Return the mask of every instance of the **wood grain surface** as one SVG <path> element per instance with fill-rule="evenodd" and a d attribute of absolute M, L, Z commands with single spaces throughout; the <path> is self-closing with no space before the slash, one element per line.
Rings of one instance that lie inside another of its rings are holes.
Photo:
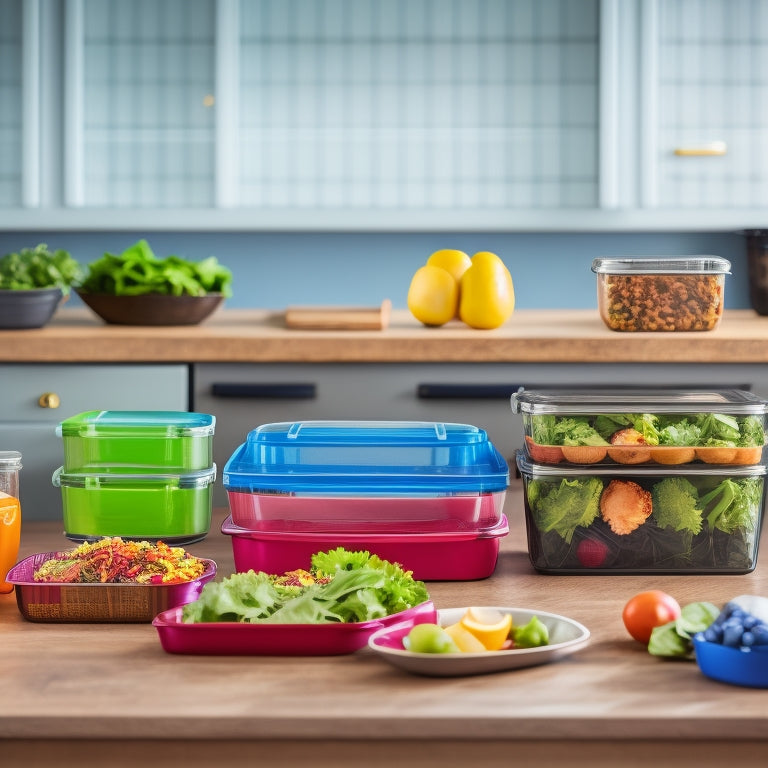
<path fill-rule="evenodd" d="M 394 310 L 385 330 L 298 330 L 285 326 L 285 313 L 262 310 L 228 310 L 224 308 L 199 326 L 151 327 L 106 325 L 86 309 L 61 309 L 50 324 L 42 329 L 0 331 L 0 361 L 9 362 L 120 362 L 124 361 L 203 362 L 618 362 L 768 363 L 768 319 L 750 310 L 727 310 L 719 326 L 713 331 L 693 333 L 621 333 L 608 330 L 595 310 L 517 310 L 505 325 L 495 330 L 474 330 L 457 320 L 435 329 L 419 324 L 406 310 Z"/>
<path fill-rule="evenodd" d="M 654 659 L 626 633 L 621 620 L 622 605 L 637 591 L 660 587 L 684 603 L 705 599 L 720 604 L 741 593 L 768 595 L 768 569 L 760 563 L 752 574 L 721 576 L 546 576 L 534 572 L 527 557 L 520 482 L 514 480 L 505 507 L 512 531 L 503 541 L 497 570 L 489 579 L 472 582 L 434 582 L 427 585 L 438 609 L 471 605 L 500 605 L 561 613 L 585 624 L 593 634 L 589 647 L 555 664 L 483 676 L 448 679 L 420 678 L 392 668 L 366 650 L 340 657 L 209 657 L 165 654 L 152 625 L 47 624 L 26 622 L 19 613 L 13 595 L 0 595 L 0 672 L 5 700 L 0 712 L 0 764 L 44 765 L 55 755 L 58 765 L 135 765 L 142 750 L 151 749 L 153 761 L 185 766 L 238 764 L 325 766 L 359 765 L 478 766 L 505 764 L 548 766 L 716 765 L 736 759 L 742 765 L 763 765 L 768 754 L 768 691 L 722 685 L 704 677 L 693 662 Z M 216 510 L 210 535 L 189 550 L 217 561 L 221 577 L 234 569 L 230 539 L 219 532 L 226 510 Z M 20 556 L 72 546 L 62 535 L 60 523 L 25 523 Z"/>

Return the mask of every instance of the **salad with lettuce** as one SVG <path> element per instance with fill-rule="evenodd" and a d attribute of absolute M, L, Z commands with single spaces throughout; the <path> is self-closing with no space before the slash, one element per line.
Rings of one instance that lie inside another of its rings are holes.
<path fill-rule="evenodd" d="M 234 574 L 220 581 L 205 584 L 198 599 L 183 606 L 182 620 L 186 623 L 219 622 L 305 624 L 364 622 L 401 612 L 427 601 L 429 597 L 424 583 L 413 579 L 412 572 L 366 551 L 348 551 L 341 547 L 332 550 L 313 554 L 310 570 L 299 569 L 278 576 L 252 570 Z"/>

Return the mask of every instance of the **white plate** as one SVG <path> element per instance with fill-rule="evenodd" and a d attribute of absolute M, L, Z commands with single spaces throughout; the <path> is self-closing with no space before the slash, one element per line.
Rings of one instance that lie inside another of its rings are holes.
<path fill-rule="evenodd" d="M 512 614 L 515 625 L 524 625 L 535 615 L 545 624 L 549 632 L 550 644 L 537 648 L 467 653 L 434 654 L 409 652 L 402 647 L 402 640 L 414 625 L 413 621 L 402 622 L 377 631 L 369 637 L 368 645 L 375 653 L 392 665 L 416 674 L 445 677 L 482 674 L 522 668 L 554 662 L 585 647 L 589 643 L 590 633 L 588 629 L 574 620 L 548 612 L 517 608 L 492 606 L 493 610 Z M 468 608 L 452 608 L 438 611 L 438 622 L 444 627 L 460 620 Z"/>

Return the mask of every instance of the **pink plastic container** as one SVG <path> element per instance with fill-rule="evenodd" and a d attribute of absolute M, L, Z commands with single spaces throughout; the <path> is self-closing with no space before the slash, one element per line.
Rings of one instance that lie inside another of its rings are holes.
<path fill-rule="evenodd" d="M 170 608 L 183 605 L 198 598 L 204 584 L 216 577 L 217 567 L 214 561 L 203 558 L 207 568 L 199 578 L 186 582 L 170 584 L 110 583 L 72 583 L 34 582 L 34 573 L 42 564 L 60 553 L 48 552 L 30 556 L 17 563 L 8 574 L 8 581 L 14 585 L 19 610 L 24 618 L 31 622 L 148 623 L 159 613 Z"/>
<path fill-rule="evenodd" d="M 279 530 L 263 530 L 253 531 L 234 525 L 230 515 L 221 526 L 222 533 L 231 536 L 236 571 L 260 570 L 269 573 L 280 573 L 300 568 L 309 569 L 312 554 L 341 546 L 349 550 L 366 550 L 386 560 L 399 563 L 404 569 L 412 571 L 414 578 L 425 581 L 472 580 L 487 578 L 494 572 L 498 558 L 500 539 L 509 533 L 507 517 L 503 515 L 498 524 L 488 529 L 416 533 L 337 532 L 288 530 L 282 525 Z"/>
<path fill-rule="evenodd" d="M 352 653 L 366 646 L 369 637 L 379 629 L 394 625 L 406 620 L 414 623 L 433 622 L 437 621 L 437 613 L 432 601 L 427 601 L 408 610 L 382 618 L 365 622 L 317 624 L 284 624 L 220 622 L 202 623 L 183 623 L 181 607 L 170 609 L 156 616 L 152 623 L 156 627 L 162 647 L 167 653 L 212 655 L 256 655 L 313 656 L 338 655 Z"/>
<path fill-rule="evenodd" d="M 229 492 L 229 502 L 233 524 L 251 531 L 290 530 L 303 530 L 309 532 L 365 532 L 388 533 L 460 532 L 490 530 L 500 524 L 506 491 L 499 491 L 492 493 L 418 497 L 354 496 L 309 497 L 289 495 Z"/>

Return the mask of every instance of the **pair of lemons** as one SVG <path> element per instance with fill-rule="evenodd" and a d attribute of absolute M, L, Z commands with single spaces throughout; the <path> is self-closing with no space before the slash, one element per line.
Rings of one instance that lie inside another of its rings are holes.
<path fill-rule="evenodd" d="M 412 278 L 408 293 L 408 308 L 416 319 L 428 326 L 441 326 L 456 317 L 471 327 L 479 329 L 492 329 L 501 326 L 513 313 L 515 302 L 514 288 L 511 274 L 500 257 L 490 251 L 481 251 L 471 257 L 464 251 L 445 249 L 432 253 L 425 265 L 419 268 Z"/>

